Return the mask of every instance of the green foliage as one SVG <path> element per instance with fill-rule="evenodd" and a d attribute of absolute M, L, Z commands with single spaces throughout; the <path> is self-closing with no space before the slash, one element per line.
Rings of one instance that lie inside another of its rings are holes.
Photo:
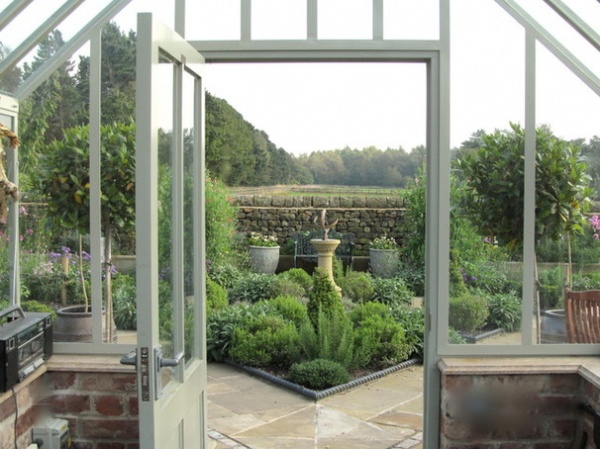
<path fill-rule="evenodd" d="M 489 312 L 486 298 L 479 294 L 466 293 L 460 296 L 450 298 L 449 305 L 449 325 L 454 328 L 460 331 L 471 333 L 478 329 L 482 328 L 488 318 Z"/>
<path fill-rule="evenodd" d="M 471 289 L 475 289 L 484 290 L 490 294 L 503 293 L 514 290 L 510 283 L 510 275 L 506 264 L 502 262 L 480 260 L 474 263 L 463 260 L 462 265 L 463 266 L 462 273 L 463 279 L 467 287 Z"/>
<path fill-rule="evenodd" d="M 270 296 L 273 297 L 284 295 L 288 296 L 292 296 L 299 299 L 307 296 L 307 293 L 303 286 L 294 280 L 288 277 L 278 275 L 271 284 Z"/>
<path fill-rule="evenodd" d="M 292 268 L 280 274 L 279 276 L 288 278 L 293 280 L 297 283 L 301 285 L 304 289 L 307 294 L 312 287 L 312 279 L 310 275 L 304 270 L 300 268 Z"/>
<path fill-rule="evenodd" d="M 511 123 L 511 131 L 499 131 L 482 136 L 483 145 L 476 152 L 456 161 L 456 167 L 468 193 L 462 197 L 461 206 L 481 233 L 496 238 L 500 244 L 512 249 L 521 248 L 523 239 L 524 199 L 524 153 L 525 131 L 519 126 Z M 555 137 L 549 130 L 542 127 L 536 130 L 536 165 L 535 169 L 536 207 L 535 237 L 538 242 L 544 235 L 553 240 L 559 239 L 563 234 L 581 232 L 585 213 L 589 207 L 589 177 L 585 172 L 586 166 L 580 159 L 580 148 Z"/>
<path fill-rule="evenodd" d="M 451 344 L 466 344 L 467 342 L 466 338 L 456 330 L 452 328 L 449 328 L 448 343 Z"/>
<path fill-rule="evenodd" d="M 115 323 L 118 329 L 125 330 L 135 330 L 137 326 L 136 284 L 136 280 L 134 276 L 122 274 L 118 274 L 113 278 L 112 282 L 114 317 Z"/>
<path fill-rule="evenodd" d="M 227 307 L 220 309 L 214 309 L 207 312 L 207 323 L 206 338 L 207 352 L 209 361 L 222 361 L 228 358 L 229 350 L 234 330 L 240 326 L 244 318 L 248 316 L 249 312 L 247 307 Z"/>
<path fill-rule="evenodd" d="M 344 367 L 348 368 L 354 365 L 354 351 L 353 330 L 351 322 L 344 316 L 334 317 L 330 317 L 324 313 L 320 312 L 317 319 L 317 325 L 315 326 L 308 320 L 304 322 L 300 328 L 299 337 L 299 344 L 301 349 L 301 353 L 304 358 L 309 360 L 318 359 L 326 359 L 340 363 Z"/>
<path fill-rule="evenodd" d="M 393 317 L 402 327 L 404 331 L 406 343 L 410 348 L 409 355 L 410 358 L 417 358 L 423 360 L 424 356 L 424 335 L 425 331 L 424 308 L 394 307 L 391 312 Z"/>
<path fill-rule="evenodd" d="M 330 360 L 322 359 L 317 359 L 299 363 L 294 363 L 289 370 L 288 377 L 289 381 L 313 390 L 322 390 L 331 387 L 349 382 L 351 379 L 349 374 L 345 368 L 340 364 Z"/>
<path fill-rule="evenodd" d="M 392 306 L 402 304 L 410 305 L 411 302 L 414 295 L 407 287 L 403 279 L 399 277 L 395 277 L 393 278 L 373 278 L 373 284 L 375 289 L 374 300 Z"/>
<path fill-rule="evenodd" d="M 450 270 L 449 274 L 450 286 L 450 296 L 453 297 L 465 295 L 467 291 L 460 265 L 461 260 L 459 255 L 456 250 L 450 250 Z"/>
<path fill-rule="evenodd" d="M 563 291 L 565 284 L 565 280 L 562 267 L 558 266 L 553 268 L 540 271 L 538 276 L 539 280 L 540 309 L 544 310 L 556 308 L 562 301 L 563 295 Z"/>
<path fill-rule="evenodd" d="M 369 244 L 369 248 L 376 249 L 393 250 L 398 249 L 398 245 L 394 238 L 383 235 L 372 240 Z"/>
<path fill-rule="evenodd" d="M 28 300 L 20 302 L 20 305 L 24 312 L 45 313 L 50 313 L 53 321 L 56 317 L 56 311 L 48 305 L 44 303 L 41 303 L 35 300 Z"/>
<path fill-rule="evenodd" d="M 221 309 L 225 307 L 229 304 L 227 290 L 223 287 L 215 282 L 207 276 L 206 279 L 206 307 L 207 311 L 215 309 Z"/>
<path fill-rule="evenodd" d="M 231 203 L 231 195 L 225 184 L 217 179 L 212 177 L 208 171 L 205 178 L 205 191 L 206 257 L 212 264 L 220 264 L 225 262 L 230 254 L 232 249 L 232 241 L 237 225 L 237 210 Z"/>
<path fill-rule="evenodd" d="M 342 316 L 344 312 L 340 296 L 336 291 L 325 270 L 316 267 L 312 277 L 313 281 L 313 287 L 309 294 L 309 298 L 307 306 L 308 314 L 311 322 L 316 330 L 318 327 L 318 315 L 322 312 L 329 318 L 335 319 L 335 317 Z"/>
<path fill-rule="evenodd" d="M 234 329 L 229 355 L 233 360 L 246 365 L 258 367 L 275 366 L 288 367 L 298 358 L 298 343 L 299 339 L 298 332 L 293 324 L 278 316 L 260 316 L 243 321 L 241 327 Z"/>
<path fill-rule="evenodd" d="M 488 297 L 488 301 L 489 315 L 487 319 L 487 326 L 495 329 L 500 328 L 507 332 L 513 332 L 520 329 L 522 312 L 521 307 L 521 299 L 516 293 L 512 292 L 510 293 L 498 294 Z"/>
<path fill-rule="evenodd" d="M 573 276 L 573 290 L 580 291 L 596 289 L 600 289 L 600 272 L 592 272 L 588 273 L 575 273 Z"/>
<path fill-rule="evenodd" d="M 423 260 L 413 264 L 401 263 L 399 269 L 398 276 L 404 280 L 408 289 L 413 292 L 415 296 L 419 296 L 423 297 L 425 294 L 425 271 L 424 260 Z"/>
<path fill-rule="evenodd" d="M 400 324 L 394 320 L 389 313 L 384 317 L 380 315 L 371 315 L 366 317 L 357 323 L 355 327 L 355 346 L 356 362 L 358 366 L 371 366 L 377 368 L 382 368 L 397 364 L 407 359 L 413 350 L 413 347 L 407 343 L 404 330 Z"/>
<path fill-rule="evenodd" d="M 210 278 L 219 285 L 227 289 L 231 289 L 242 276 L 240 270 L 230 263 L 226 262 L 217 263 L 215 262 L 207 261 L 207 273 Z"/>
<path fill-rule="evenodd" d="M 241 276 L 228 291 L 230 302 L 247 302 L 252 303 L 271 298 L 271 288 L 272 284 L 275 279 L 275 276 L 267 274 L 257 273 L 245 273 L 242 277 Z"/>
<path fill-rule="evenodd" d="M 298 330 L 308 319 L 307 309 L 305 305 L 298 301 L 297 297 L 282 295 L 274 298 L 274 299 L 267 301 L 268 305 L 278 314 L 286 320 L 293 323 Z"/>
<path fill-rule="evenodd" d="M 386 305 L 379 302 L 365 302 L 356 307 L 350 314 L 350 319 L 356 327 L 360 322 L 365 320 L 370 317 L 374 316 L 385 317 L 391 316 L 389 306 Z"/>
<path fill-rule="evenodd" d="M 34 179 L 37 190 L 46 196 L 49 220 L 57 231 L 65 229 L 77 229 L 83 234 L 89 233 L 90 219 L 89 213 L 90 197 L 89 146 L 89 126 L 81 126 L 64 130 L 62 140 L 55 140 L 48 145 L 39 159 L 39 169 Z M 103 230 L 106 236 L 107 228 L 119 229 L 125 231 L 132 229 L 135 222 L 135 128 L 133 124 L 114 124 L 101 127 L 101 155 L 102 173 L 100 182 L 101 194 L 101 212 L 103 219 Z"/>
<path fill-rule="evenodd" d="M 426 178 L 424 169 L 420 168 L 415 176 L 416 177 L 407 183 L 406 187 L 402 192 L 402 198 L 406 210 L 403 215 L 403 218 L 399 226 L 399 232 L 403 237 L 402 241 L 401 254 L 408 264 L 412 266 L 417 266 L 425 260 L 425 231 L 426 197 Z"/>
<path fill-rule="evenodd" d="M 368 273 L 355 271 L 349 269 L 345 275 L 338 282 L 344 296 L 348 298 L 355 303 L 364 303 L 372 300 L 375 293 L 372 276 Z"/>
<path fill-rule="evenodd" d="M 343 278 L 344 274 L 344 269 L 342 260 L 338 257 L 337 256 L 332 258 L 332 269 L 333 277 L 337 285 L 338 281 Z"/>

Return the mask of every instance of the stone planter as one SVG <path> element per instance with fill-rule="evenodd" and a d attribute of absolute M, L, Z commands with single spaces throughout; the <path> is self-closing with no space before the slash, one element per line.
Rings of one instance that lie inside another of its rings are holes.
<path fill-rule="evenodd" d="M 542 312 L 541 327 L 541 343 L 568 343 L 566 327 L 565 314 L 564 309 L 554 309 L 552 310 L 546 310 Z"/>
<path fill-rule="evenodd" d="M 370 267 L 374 276 L 382 278 L 392 278 L 398 273 L 399 267 L 399 257 L 400 255 L 398 250 L 376 249 L 369 249 L 370 261 Z"/>
<path fill-rule="evenodd" d="M 274 274 L 278 264 L 280 247 L 249 246 L 250 263 L 252 271 L 257 273 Z"/>
<path fill-rule="evenodd" d="M 92 315 L 91 308 L 86 313 L 84 305 L 77 305 L 62 308 L 57 311 L 57 316 L 54 322 L 53 329 L 53 340 L 64 342 L 92 342 Z M 103 341 L 107 341 L 107 334 L 105 326 L 105 317 L 106 313 L 103 308 L 102 328 L 103 326 Z M 113 331 L 113 342 L 117 341 L 116 327 L 113 321 L 112 325 Z"/>

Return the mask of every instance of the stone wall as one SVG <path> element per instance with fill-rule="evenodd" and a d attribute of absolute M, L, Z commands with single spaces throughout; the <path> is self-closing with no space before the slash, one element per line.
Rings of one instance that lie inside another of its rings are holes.
<path fill-rule="evenodd" d="M 297 232 L 318 229 L 314 221 L 323 208 L 327 209 L 327 222 L 339 220 L 334 230 L 343 233 L 354 233 L 356 246 L 354 254 L 367 254 L 369 240 L 385 234 L 400 241 L 401 237 L 397 229 L 403 217 L 404 208 L 401 199 L 397 197 L 349 197 L 327 196 L 282 196 L 242 195 L 234 197 L 234 203 L 238 208 L 238 231 L 245 233 L 256 232 L 276 236 L 282 248 Z"/>

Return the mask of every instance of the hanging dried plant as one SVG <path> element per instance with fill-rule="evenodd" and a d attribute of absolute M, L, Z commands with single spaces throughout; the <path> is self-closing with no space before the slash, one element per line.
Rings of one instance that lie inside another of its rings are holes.
<path fill-rule="evenodd" d="M 16 150 L 20 142 L 16 134 L 11 131 L 11 130 L 0 122 L 0 223 L 6 223 L 8 216 L 8 198 L 11 197 L 15 200 L 18 200 L 18 187 L 8 179 L 5 168 L 6 154 L 2 142 L 3 138 L 7 138 L 10 143 L 10 147 Z"/>

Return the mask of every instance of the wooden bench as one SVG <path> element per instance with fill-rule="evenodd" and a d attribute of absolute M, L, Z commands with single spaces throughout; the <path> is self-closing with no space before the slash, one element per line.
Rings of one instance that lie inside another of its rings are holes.
<path fill-rule="evenodd" d="M 567 334 L 570 343 L 600 343 L 600 290 L 578 291 L 572 291 L 567 289 L 565 293 L 565 311 Z"/>
<path fill-rule="evenodd" d="M 293 237 L 294 241 L 294 267 L 297 267 L 298 260 L 303 260 L 315 264 L 318 260 L 316 250 L 309 241 L 313 239 L 321 239 L 323 235 L 323 230 L 314 230 L 296 233 Z M 341 241 L 340 245 L 336 249 L 335 256 L 340 258 L 347 265 L 352 266 L 355 245 L 354 240 L 355 237 L 353 233 L 341 233 L 331 230 L 329 233 L 329 239 L 337 239 Z"/>

